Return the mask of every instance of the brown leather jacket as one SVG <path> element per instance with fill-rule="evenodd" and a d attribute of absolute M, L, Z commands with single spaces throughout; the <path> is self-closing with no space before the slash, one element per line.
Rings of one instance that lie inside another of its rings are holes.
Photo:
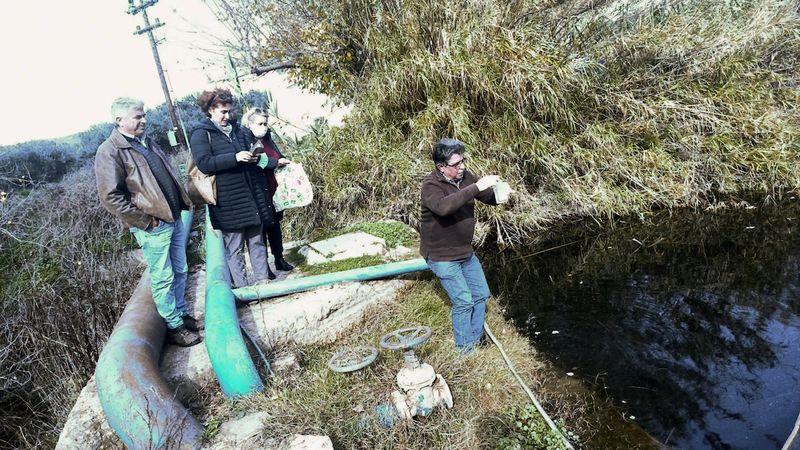
<path fill-rule="evenodd" d="M 109 137 L 99 146 L 95 158 L 95 171 L 99 197 L 102 205 L 129 227 L 147 228 L 153 216 L 165 222 L 174 222 L 169 205 L 144 156 L 132 148 L 129 141 L 115 128 Z M 149 146 L 164 162 L 170 174 L 175 181 L 184 204 L 191 206 L 191 202 L 168 159 L 157 145 L 150 141 Z"/>

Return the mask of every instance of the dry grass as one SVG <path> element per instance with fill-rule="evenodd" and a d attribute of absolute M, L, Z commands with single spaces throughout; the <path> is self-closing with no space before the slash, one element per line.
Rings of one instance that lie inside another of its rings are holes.
<path fill-rule="evenodd" d="M 345 124 L 302 142 L 291 156 L 302 161 L 317 189 L 314 207 L 288 216 L 300 235 L 318 227 L 337 228 L 356 220 L 391 218 L 417 225 L 419 181 L 432 168 L 428 156 L 433 143 L 444 135 L 462 139 L 470 149 L 470 169 L 481 174 L 498 173 L 518 192 L 514 203 L 502 208 L 479 208 L 479 242 L 490 233 L 502 243 L 517 244 L 557 222 L 576 217 L 625 215 L 648 209 L 709 205 L 721 200 L 735 200 L 744 192 L 756 192 L 767 198 L 800 188 L 800 131 L 796 109 L 799 102 L 800 20 L 796 0 L 678 1 L 515 1 L 479 0 L 344 2 L 323 0 L 312 3 L 288 0 L 275 7 L 249 11 L 239 22 L 281 23 L 283 27 L 297 27 L 287 42 L 274 35 L 253 49 L 279 53 L 282 45 L 307 52 L 292 75 L 301 83 L 355 105 Z"/>
<path fill-rule="evenodd" d="M 0 447 L 21 448 L 45 448 L 54 446 L 61 428 L 79 393 L 93 373 L 98 357 L 144 268 L 130 252 L 138 248 L 129 232 L 98 203 L 93 166 L 88 164 L 55 184 L 43 185 L 29 191 L 13 191 L 6 202 L 0 203 L 0 407 Z"/>
<path fill-rule="evenodd" d="M 35 189 L 27 196 L 14 193 L 0 208 L 3 232 L 0 237 L 0 376 L 2 415 L 0 430 L 0 446 L 31 448 L 52 446 L 68 413 L 81 389 L 93 372 L 96 360 L 141 271 L 136 261 L 126 253 L 132 246 L 112 217 L 102 210 L 97 199 L 92 166 L 87 166 L 65 178 L 61 183 Z"/>
<path fill-rule="evenodd" d="M 446 297 L 436 281 L 420 280 L 388 305 L 372 308 L 361 322 L 351 328 L 333 345 L 300 348 L 302 371 L 271 382 L 265 392 L 245 401 L 227 402 L 218 400 L 206 419 L 218 423 L 243 412 L 264 411 L 270 413 L 264 437 L 281 437 L 296 433 L 329 435 L 337 448 L 492 448 L 511 432 L 510 413 L 517 407 L 526 403 L 527 399 L 506 368 L 496 347 L 483 347 L 467 357 L 455 352 Z M 434 337 L 416 353 L 445 377 L 453 392 L 455 405 L 450 411 L 437 410 L 432 416 L 387 429 L 377 423 L 374 407 L 388 401 L 390 392 L 396 388 L 395 376 L 402 364 L 402 353 L 381 350 L 378 360 L 366 369 L 350 374 L 337 374 L 326 368 L 328 357 L 339 347 L 353 345 L 376 345 L 382 335 L 394 329 L 417 324 L 431 326 Z M 491 301 L 488 322 L 522 375 L 534 391 L 542 392 L 548 369 L 538 360 L 535 350 L 504 320 L 496 303 Z M 585 406 L 574 394 L 549 394 L 544 389 L 543 402 L 554 417 L 563 419 L 574 430 L 583 430 L 580 414 Z"/>

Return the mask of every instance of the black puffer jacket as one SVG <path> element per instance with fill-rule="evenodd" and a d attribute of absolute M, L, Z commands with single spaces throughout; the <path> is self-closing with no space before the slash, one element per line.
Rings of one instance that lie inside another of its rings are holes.
<path fill-rule="evenodd" d="M 267 186 L 261 169 L 254 163 L 238 163 L 235 156 L 238 151 L 248 150 L 241 139 L 238 124 L 234 123 L 230 139 L 209 119 L 205 119 L 191 131 L 190 142 L 193 157 L 197 166 L 203 173 L 216 175 L 217 205 L 209 205 L 210 217 L 213 228 L 225 231 L 238 231 L 246 227 L 261 225 L 268 226 L 273 223 L 273 207 L 267 196 Z"/>

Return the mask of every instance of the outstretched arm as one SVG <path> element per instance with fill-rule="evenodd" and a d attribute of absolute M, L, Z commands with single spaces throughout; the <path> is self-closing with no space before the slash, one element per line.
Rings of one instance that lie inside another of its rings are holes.
<path fill-rule="evenodd" d="M 447 216 L 452 214 L 476 196 L 479 192 L 478 186 L 474 184 L 468 186 L 451 194 L 447 194 L 442 188 L 434 183 L 424 183 L 422 187 L 421 199 L 423 205 L 439 216 Z"/>

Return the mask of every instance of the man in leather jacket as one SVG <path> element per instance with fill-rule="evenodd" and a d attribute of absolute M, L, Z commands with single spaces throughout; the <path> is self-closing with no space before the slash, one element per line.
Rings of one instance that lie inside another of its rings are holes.
<path fill-rule="evenodd" d="M 159 314 L 164 320 L 168 329 L 167 338 L 169 342 L 182 346 L 192 346 L 202 341 L 197 332 L 202 326 L 186 311 L 185 292 L 188 269 L 185 250 L 189 226 L 191 210 L 189 198 L 165 155 L 152 139 L 145 137 L 146 120 L 142 101 L 129 98 L 116 98 L 112 104 L 111 111 L 116 127 L 99 147 L 95 157 L 95 169 L 98 192 L 102 205 L 128 227 L 142 249 L 150 274 L 153 301 Z M 181 216 L 187 216 L 187 220 L 181 220 Z"/>

